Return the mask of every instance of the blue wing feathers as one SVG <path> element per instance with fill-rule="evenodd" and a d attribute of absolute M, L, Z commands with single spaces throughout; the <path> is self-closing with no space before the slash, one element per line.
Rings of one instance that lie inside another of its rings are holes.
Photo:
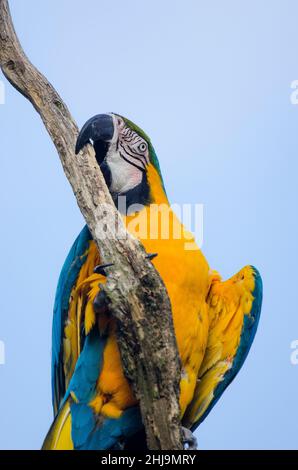
<path fill-rule="evenodd" d="M 94 397 L 96 383 L 102 367 L 103 355 L 107 337 L 99 334 L 98 329 L 94 328 L 86 338 L 83 349 L 78 359 L 75 369 L 65 396 L 65 401 L 71 392 L 73 392 L 77 400 L 81 403 L 88 403 Z"/>
<path fill-rule="evenodd" d="M 89 243 L 92 238 L 87 226 L 85 226 L 74 243 L 64 263 L 59 279 L 55 298 L 52 339 L 52 388 L 54 413 L 58 412 L 68 398 L 71 402 L 70 406 L 72 422 L 72 438 L 75 449 L 109 449 L 117 446 L 120 439 L 131 436 L 143 428 L 140 412 L 137 406 L 125 410 L 120 418 L 116 419 L 100 417 L 96 417 L 89 403 L 96 393 L 96 384 L 102 365 L 104 348 L 106 343 L 106 337 L 99 334 L 98 330 L 94 328 L 85 339 L 83 348 L 77 362 L 73 376 L 66 391 L 62 359 L 62 349 L 64 325 L 67 317 L 71 292 L 81 268 L 84 264 Z M 71 392 L 76 401 L 70 398 Z"/>
<path fill-rule="evenodd" d="M 244 323 L 241 336 L 240 344 L 237 353 L 233 362 L 233 366 L 229 373 L 234 374 L 233 379 L 242 366 L 248 354 L 256 333 L 259 321 L 261 310 L 263 292 L 262 281 L 261 277 L 257 269 L 252 266 L 254 271 L 255 283 L 255 287 L 253 293 L 254 299 L 250 315 L 246 315 L 244 319 Z"/>
<path fill-rule="evenodd" d="M 89 242 L 92 238 L 87 226 L 85 226 L 75 241 L 66 259 L 61 272 L 58 282 L 55 299 L 53 320 L 52 337 L 52 397 L 54 413 L 58 411 L 60 404 L 65 392 L 65 383 L 64 376 L 61 353 L 64 324 L 67 316 L 70 296 L 72 288 L 76 280 L 80 270 L 85 260 L 84 254 L 89 246 Z"/>
<path fill-rule="evenodd" d="M 117 447 L 120 441 L 133 435 L 143 428 L 139 407 L 135 406 L 125 410 L 119 419 L 106 418 L 102 424 L 94 433 L 87 448 L 90 449 L 98 449 L 105 450 Z"/>
<path fill-rule="evenodd" d="M 116 419 L 100 417 L 100 423 L 89 404 L 96 392 L 96 383 L 101 371 L 103 360 L 103 354 L 107 338 L 99 333 L 97 328 L 94 328 L 86 338 L 84 346 L 76 365 L 74 373 L 65 396 L 66 401 L 72 392 L 75 396 L 76 402 L 72 403 L 70 407 L 71 411 L 72 425 L 72 439 L 75 449 L 95 449 L 100 450 L 109 449 L 117 445 L 120 438 L 128 437 L 142 429 L 142 423 L 138 407 L 133 407 L 124 411 L 120 418 Z"/>

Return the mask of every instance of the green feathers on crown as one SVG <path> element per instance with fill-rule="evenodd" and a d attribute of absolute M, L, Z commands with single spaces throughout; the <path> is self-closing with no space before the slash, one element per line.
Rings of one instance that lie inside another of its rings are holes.
<path fill-rule="evenodd" d="M 150 160 L 152 164 L 155 168 L 157 171 L 159 175 L 164 189 L 165 189 L 158 159 L 149 137 L 141 128 L 128 119 L 124 117 L 119 115 L 129 127 L 133 130 L 138 134 L 147 142 L 149 150 Z"/>

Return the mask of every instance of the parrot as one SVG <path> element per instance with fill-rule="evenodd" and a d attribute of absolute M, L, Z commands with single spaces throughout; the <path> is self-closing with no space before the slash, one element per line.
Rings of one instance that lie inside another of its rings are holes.
<path fill-rule="evenodd" d="M 78 135 L 75 150 L 76 155 L 88 144 L 93 145 L 96 161 L 100 168 L 113 200 L 129 232 L 139 239 L 166 287 L 171 303 L 174 329 L 181 366 L 179 406 L 185 448 L 196 448 L 196 442 L 193 432 L 203 421 L 240 370 L 247 356 L 255 336 L 260 316 L 263 290 L 261 277 L 255 266 L 247 265 L 228 280 L 223 280 L 218 272 L 210 268 L 206 259 L 191 233 L 187 231 L 171 207 L 164 184 L 158 159 L 150 139 L 142 129 L 128 119 L 116 113 L 108 113 L 95 115 L 85 123 Z M 105 295 L 101 287 L 105 282 L 113 265 L 105 264 L 87 226 L 85 226 L 76 239 L 66 259 L 59 277 L 54 306 L 52 337 L 52 396 L 54 419 L 43 443 L 43 450 L 99 450 L 146 449 L 146 439 L 138 402 L 125 375 L 117 342 L 117 324 L 105 301 Z M 154 216 L 153 207 L 162 207 L 167 215 L 168 233 L 164 237 L 159 217 Z M 142 219 L 148 221 L 147 227 L 140 229 Z M 195 249 L 184 249 L 190 241 Z M 118 201 L 125 196 L 125 207 Z M 177 237 L 177 226 L 180 231 Z"/>

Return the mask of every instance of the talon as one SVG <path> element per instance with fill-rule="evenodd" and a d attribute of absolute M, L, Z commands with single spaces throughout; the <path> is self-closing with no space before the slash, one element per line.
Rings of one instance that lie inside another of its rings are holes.
<path fill-rule="evenodd" d="M 108 302 L 107 297 L 104 291 L 102 290 L 100 290 L 98 294 L 96 296 L 93 302 L 93 307 L 96 314 L 102 314 L 107 312 L 108 310 Z"/>
<path fill-rule="evenodd" d="M 193 433 L 192 433 L 190 429 L 183 427 L 182 426 L 183 442 L 184 450 L 197 450 L 197 440 Z"/>
<path fill-rule="evenodd" d="M 152 260 L 159 255 L 157 254 L 159 253 L 150 253 L 146 255 L 146 259 Z"/>
<path fill-rule="evenodd" d="M 98 265 L 94 268 L 93 272 L 99 274 L 104 275 L 102 276 L 106 276 L 106 273 L 105 268 L 110 267 L 114 265 L 114 263 L 109 263 L 107 264 Z"/>

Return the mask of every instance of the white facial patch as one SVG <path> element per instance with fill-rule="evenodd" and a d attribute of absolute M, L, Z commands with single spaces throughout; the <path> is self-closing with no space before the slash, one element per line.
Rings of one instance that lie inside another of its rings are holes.
<path fill-rule="evenodd" d="M 105 161 L 109 168 L 111 173 L 111 180 L 110 189 L 112 193 L 123 194 L 141 184 L 144 172 L 149 162 L 149 150 L 148 145 L 144 138 L 125 124 L 124 120 L 119 116 L 113 115 L 114 126 L 115 130 L 109 148 Z"/>
<path fill-rule="evenodd" d="M 112 192 L 117 193 L 124 193 L 140 184 L 142 180 L 142 172 L 137 168 L 121 158 L 119 152 L 111 150 L 113 151 L 108 155 L 107 162 L 111 172 L 111 176 L 112 180 L 110 188 Z"/>

